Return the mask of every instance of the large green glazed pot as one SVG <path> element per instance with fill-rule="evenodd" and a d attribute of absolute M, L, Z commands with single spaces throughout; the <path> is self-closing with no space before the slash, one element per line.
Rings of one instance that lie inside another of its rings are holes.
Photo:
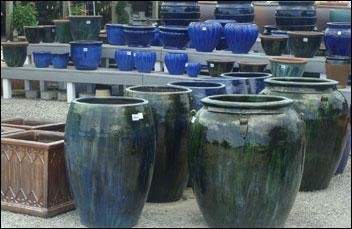
<path fill-rule="evenodd" d="M 56 37 L 56 41 L 60 43 L 68 43 L 73 40 L 72 39 L 70 28 L 70 21 L 68 20 L 53 20 L 54 25 L 55 23 Z"/>
<path fill-rule="evenodd" d="M 327 188 L 342 156 L 342 149 L 347 129 L 349 108 L 346 99 L 341 92 L 337 90 L 337 82 L 332 80 L 311 78 L 271 78 L 265 80 L 266 88 L 260 93 L 265 94 L 283 96 L 294 100 L 294 109 L 299 113 L 303 114 L 306 127 L 306 140 L 307 144 L 304 167 L 304 171 L 300 191 L 310 191 L 319 190 Z"/>
<path fill-rule="evenodd" d="M 101 27 L 102 16 L 95 16 L 89 15 L 91 16 L 69 16 L 70 24 L 70 29 L 72 37 L 74 41 L 81 40 L 99 40 L 99 35 Z"/>
<path fill-rule="evenodd" d="M 304 154 L 304 127 L 303 122 L 291 106 L 293 101 L 284 97 L 255 95 L 217 95 L 204 98 L 202 101 L 204 105 L 192 119 L 189 154 L 189 162 L 190 172 L 193 183 L 193 188 L 198 204 L 207 224 L 211 227 L 221 228 L 234 227 L 244 228 L 249 227 L 283 227 L 294 202 L 302 177 Z"/>
<path fill-rule="evenodd" d="M 152 108 L 156 130 L 157 147 L 154 171 L 151 187 L 148 196 L 148 202 L 167 202 L 176 201 L 180 199 L 187 184 L 188 178 L 187 151 L 189 124 L 189 116 L 191 104 L 191 90 L 185 87 L 171 86 L 149 86 L 137 86 L 126 88 L 126 95 L 138 98 L 142 98 L 148 100 Z"/>
<path fill-rule="evenodd" d="M 28 42 L 18 42 L 11 41 L 7 42 L 2 42 L 1 45 L 3 49 L 3 54 L 4 60 L 8 67 L 22 67 L 27 57 L 27 50 Z"/>
<path fill-rule="evenodd" d="M 132 227 L 137 223 L 145 203 L 151 182 L 155 157 L 156 139 L 152 113 L 148 101 L 142 99 L 123 97 L 88 97 L 74 100 L 71 104 L 68 112 L 65 130 L 65 157 L 71 189 L 74 197 L 74 201 L 82 224 L 89 227 L 101 228 Z"/>
<path fill-rule="evenodd" d="M 270 69 L 273 77 L 302 77 L 304 73 L 305 67 L 308 61 L 302 58 L 288 57 L 271 57 L 273 58 L 269 58 L 270 64 Z"/>

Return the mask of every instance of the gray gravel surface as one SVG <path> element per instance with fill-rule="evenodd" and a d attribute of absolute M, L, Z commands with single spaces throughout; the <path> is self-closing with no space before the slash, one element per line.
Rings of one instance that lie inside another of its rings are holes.
<path fill-rule="evenodd" d="M 312 228 L 321 227 L 336 227 L 351 228 L 351 163 L 349 159 L 348 165 L 344 173 L 334 177 L 328 188 L 322 191 L 312 192 L 300 192 L 297 196 L 295 203 L 286 224 L 286 227 L 308 227 Z M 203 217 L 198 207 L 191 189 L 187 189 L 184 193 L 183 197 L 180 201 L 164 204 L 153 204 L 147 203 L 145 206 L 137 227 L 206 227 Z M 1 119 L 16 117 L 24 117 L 34 119 L 42 119 L 54 121 L 65 121 L 69 104 L 62 102 L 35 100 L 15 99 L 7 100 L 1 99 Z M 48 219 L 41 218 L 1 211 L 1 227 L 35 227 L 39 228 L 48 227 L 83 227 L 80 223 L 79 217 L 77 211 L 73 211 Z"/>

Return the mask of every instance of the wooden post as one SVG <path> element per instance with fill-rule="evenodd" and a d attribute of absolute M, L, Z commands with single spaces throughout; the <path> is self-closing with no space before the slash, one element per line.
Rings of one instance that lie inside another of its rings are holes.
<path fill-rule="evenodd" d="M 68 1 L 62 1 L 62 8 L 63 12 L 62 10 L 63 18 L 67 18 L 69 15 L 69 6 Z"/>
<path fill-rule="evenodd" d="M 152 1 L 152 18 L 154 19 L 158 19 L 159 15 L 158 16 L 159 10 L 159 6 L 158 8 L 159 4 L 159 1 Z"/>
<path fill-rule="evenodd" d="M 8 41 L 12 36 L 12 23 L 13 25 L 12 21 L 13 9 L 13 1 L 6 1 L 6 19 L 5 17 L 6 23 L 6 28 L 5 26 L 6 33 L 6 37 Z"/>
<path fill-rule="evenodd" d="M 112 23 L 116 23 L 118 22 L 117 19 L 117 15 L 115 11 L 116 5 L 117 5 L 117 1 L 111 1 L 111 9 Z"/>

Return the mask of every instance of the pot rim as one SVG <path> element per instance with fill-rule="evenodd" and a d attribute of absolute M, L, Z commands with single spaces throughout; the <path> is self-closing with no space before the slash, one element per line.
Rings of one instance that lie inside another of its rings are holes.
<path fill-rule="evenodd" d="M 43 26 L 42 25 L 39 25 L 35 26 L 23 26 L 24 29 L 28 28 L 31 29 L 43 28 Z"/>
<path fill-rule="evenodd" d="M 259 62 L 251 61 L 253 62 L 245 61 L 240 61 L 236 62 L 240 65 L 244 65 L 255 66 L 266 66 L 270 63 L 266 62 L 262 61 L 263 62 L 257 61 Z"/>
<path fill-rule="evenodd" d="M 234 65 L 235 61 L 229 60 L 215 59 L 209 59 L 205 61 L 208 63 L 208 62 L 219 63 L 233 63 Z"/>
<path fill-rule="evenodd" d="M 335 27 L 339 27 L 350 28 L 351 26 L 351 22 L 328 22 L 327 25 L 328 28 L 330 26 Z"/>
<path fill-rule="evenodd" d="M 125 107 L 131 107 L 136 106 L 145 105 L 149 103 L 148 101 L 142 98 L 137 98 L 126 96 L 116 96 L 100 97 L 90 96 L 88 97 L 78 98 L 72 101 L 71 103 L 82 105 L 83 104 L 89 106 L 106 106 Z M 131 103 L 119 103 L 98 103 L 98 101 L 105 101 L 107 100 L 113 101 L 111 100 L 119 101 L 117 100 L 131 101 Z M 86 102 L 87 100 L 90 101 L 97 101 L 96 103 L 92 103 Z M 133 104 L 132 101 L 135 101 Z"/>
<path fill-rule="evenodd" d="M 226 73 L 223 73 L 219 76 L 232 79 L 264 79 L 268 78 L 272 76 L 273 75 L 269 73 L 259 72 L 230 72 Z M 244 75 L 246 76 L 243 76 Z"/>
<path fill-rule="evenodd" d="M 33 55 L 40 54 L 50 54 L 51 56 L 52 53 L 48 51 L 33 51 L 32 53 Z"/>
<path fill-rule="evenodd" d="M 70 41 L 69 43 L 70 45 L 75 44 L 101 44 L 102 46 L 103 42 L 102 41 L 90 40 L 78 40 L 74 41 Z"/>
<path fill-rule="evenodd" d="M 66 23 L 70 21 L 67 19 L 56 19 L 52 21 L 54 22 L 52 23 Z"/>
<path fill-rule="evenodd" d="M 225 24 L 230 23 L 238 23 L 236 20 L 232 19 L 209 19 L 204 22 L 219 22 L 220 24 L 225 23 Z"/>
<path fill-rule="evenodd" d="M 303 58 L 289 57 L 283 57 L 277 56 L 279 57 L 270 57 L 269 60 L 271 62 L 283 63 L 290 64 L 307 64 L 308 61 L 307 60 Z"/>
<path fill-rule="evenodd" d="M 68 17 L 69 19 L 74 18 L 102 18 L 102 16 L 100 15 L 72 15 Z"/>
<path fill-rule="evenodd" d="M 276 35 L 260 35 L 260 39 L 264 38 L 265 41 L 265 39 L 270 40 L 287 40 L 288 38 L 288 36 L 283 34 L 278 34 Z"/>
<path fill-rule="evenodd" d="M 269 85 L 286 86 L 309 86 L 313 87 L 326 86 L 334 86 L 338 84 L 338 82 L 334 80 L 306 77 L 273 77 L 268 79 L 264 80 L 265 83 Z"/>
<path fill-rule="evenodd" d="M 146 94 L 163 95 L 167 95 L 184 94 L 189 94 L 193 91 L 192 90 L 186 87 L 177 86 L 159 85 L 139 85 L 137 86 L 132 86 L 125 89 L 127 92 L 139 94 Z M 169 92 L 155 91 L 144 91 L 136 90 L 140 88 L 169 88 L 178 89 L 178 91 Z"/>
<path fill-rule="evenodd" d="M 289 31 L 287 32 L 289 36 L 308 36 L 313 37 L 318 36 L 316 37 L 321 37 L 325 34 L 323 32 L 313 31 Z"/>
<path fill-rule="evenodd" d="M 29 44 L 29 42 L 23 41 L 7 41 L 5 42 L 1 42 L 1 46 L 28 46 Z"/>
<path fill-rule="evenodd" d="M 165 30 L 170 29 L 178 31 L 186 31 L 188 30 L 188 26 L 171 25 L 170 25 L 165 25 L 157 27 L 161 30 Z M 164 31 L 159 31 L 162 32 L 166 32 Z"/>
<path fill-rule="evenodd" d="M 112 23 L 107 23 L 106 26 L 107 28 L 108 26 L 115 27 L 122 27 L 126 24 Z"/>
<path fill-rule="evenodd" d="M 174 81 L 167 84 L 167 85 L 176 86 L 180 86 L 190 88 L 192 91 L 192 88 L 213 89 L 219 89 L 227 87 L 224 84 L 216 82 L 198 81 L 188 81 L 184 80 L 186 81 Z M 192 86 L 176 85 L 181 83 L 188 84 L 195 84 L 202 85 L 200 84 L 207 85 L 214 85 L 212 86 Z"/>
<path fill-rule="evenodd" d="M 229 22 L 231 23 L 227 23 L 225 26 L 229 24 L 234 25 L 253 25 L 258 26 L 254 23 L 246 22 L 235 22 L 237 23 L 233 22 Z M 240 16 L 245 16 L 252 15 L 254 14 L 243 14 Z"/>
<path fill-rule="evenodd" d="M 241 94 L 226 94 L 222 95 L 216 95 L 205 97 L 200 101 L 206 106 L 211 106 L 223 108 L 231 108 L 252 109 L 267 109 L 284 107 L 292 104 L 293 100 L 281 96 L 263 95 L 245 94 L 247 95 Z M 226 101 L 225 98 L 231 99 L 231 98 L 239 100 L 244 99 L 242 98 L 264 100 L 262 101 L 249 102 L 231 101 Z"/>
<path fill-rule="evenodd" d="M 156 26 L 152 25 L 137 25 L 129 24 L 125 24 L 124 23 L 123 28 L 132 29 L 136 28 L 149 29 L 153 29 L 157 28 Z"/>
<path fill-rule="evenodd" d="M 57 26 L 53 25 L 41 25 L 42 28 L 53 28 L 54 27 L 55 28 Z"/>

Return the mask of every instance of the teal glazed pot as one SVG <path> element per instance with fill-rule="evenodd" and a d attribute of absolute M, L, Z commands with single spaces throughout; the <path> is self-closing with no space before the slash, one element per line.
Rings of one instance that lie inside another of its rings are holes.
<path fill-rule="evenodd" d="M 302 113 L 306 128 L 306 150 L 304 166 L 304 171 L 300 189 L 302 191 L 310 191 L 319 190 L 327 188 L 336 170 L 342 155 L 342 149 L 347 129 L 349 108 L 346 99 L 341 92 L 337 90 L 337 82 L 332 80 L 311 78 L 272 78 L 265 80 L 266 88 L 260 93 L 269 95 L 284 96 L 294 100 L 293 108 L 299 113 Z"/>
<path fill-rule="evenodd" d="M 324 33 L 320 32 L 310 31 L 288 31 L 288 37 L 289 35 L 288 43 L 290 51 L 295 57 L 299 57 L 310 58 L 314 57 L 320 47 L 321 43 L 323 39 Z"/>
<path fill-rule="evenodd" d="M 189 126 L 189 115 L 191 107 L 191 90 L 185 87 L 167 86 L 134 86 L 126 89 L 125 94 L 132 97 L 141 98 L 148 100 L 152 108 L 156 132 L 157 142 L 155 164 L 151 187 L 148 196 L 148 202 L 170 202 L 179 200 L 182 196 L 183 191 L 187 185 L 188 177 L 187 154 L 187 150 Z"/>
<path fill-rule="evenodd" d="M 1 45 L 3 49 L 3 54 L 4 60 L 7 66 L 10 67 L 23 67 L 23 65 L 27 57 L 27 52 L 28 42 L 17 42 L 12 41 L 8 42 L 2 42 Z"/>
<path fill-rule="evenodd" d="M 288 57 L 271 57 L 273 58 L 269 58 L 271 72 L 273 77 L 300 77 L 303 75 L 305 67 L 307 63 L 308 62 L 304 59 L 300 58 Z"/>
<path fill-rule="evenodd" d="M 329 22 L 350 22 L 351 20 L 351 9 L 330 9 L 329 14 Z"/>
<path fill-rule="evenodd" d="M 193 183 L 193 189 L 198 204 L 205 220 L 210 227 L 221 228 L 247 228 L 282 227 L 288 216 L 298 192 L 303 170 L 304 148 L 304 125 L 298 114 L 292 108 L 292 100 L 283 97 L 256 95 L 215 95 L 203 99 L 203 106 L 192 119 L 189 154 L 189 163 L 190 173 Z"/>
<path fill-rule="evenodd" d="M 85 15 L 81 16 L 82 15 L 78 15 L 74 16 L 69 16 L 70 24 L 70 30 L 72 37 L 74 41 L 79 40 L 99 40 L 99 35 L 101 27 L 102 16 Z"/>
<path fill-rule="evenodd" d="M 82 224 L 89 227 L 101 228 L 110 227 L 132 227 L 137 223 L 145 203 L 151 182 L 155 156 L 156 139 L 153 119 L 151 109 L 147 101 L 142 99 L 123 97 L 88 97 L 74 100 L 70 105 L 65 128 L 65 153 L 67 169 L 75 204 Z"/>
<path fill-rule="evenodd" d="M 73 40 L 72 39 L 72 38 L 70 30 L 70 21 L 68 20 L 53 20 L 53 22 L 55 25 L 55 29 L 56 35 L 55 40 L 60 43 L 68 43 Z"/>

